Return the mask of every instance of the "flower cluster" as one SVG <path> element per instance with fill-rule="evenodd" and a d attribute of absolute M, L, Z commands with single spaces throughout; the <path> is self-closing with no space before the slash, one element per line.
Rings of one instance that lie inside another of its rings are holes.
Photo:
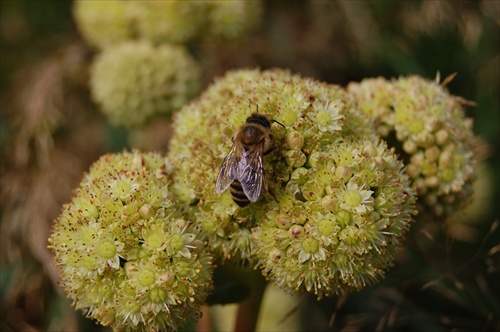
<path fill-rule="evenodd" d="M 152 116 L 156 114 L 168 114 L 179 108 L 193 97 L 197 93 L 200 77 L 200 72 L 196 63 L 182 46 L 167 45 L 153 46 L 146 42 L 128 42 L 105 50 L 98 55 L 91 68 L 90 85 L 93 98 L 99 105 L 112 124 L 129 127 L 141 125 Z"/>
<path fill-rule="evenodd" d="M 341 133 L 353 131 L 369 133 L 369 127 L 355 112 L 351 99 L 341 88 L 294 76 L 287 71 L 277 70 L 261 72 L 257 70 L 241 70 L 229 73 L 210 87 L 196 102 L 186 106 L 175 114 L 173 127 L 176 129 L 170 145 L 169 158 L 173 168 L 173 182 L 172 189 L 180 200 L 190 204 L 196 202 L 200 208 L 199 219 L 203 223 L 203 228 L 216 252 L 225 258 L 248 259 L 253 254 L 250 228 L 254 227 L 256 222 L 270 198 L 261 199 L 250 208 L 238 209 L 227 191 L 221 196 L 215 193 L 215 184 L 218 170 L 223 159 L 227 155 L 232 143 L 231 139 L 237 132 L 248 116 L 257 111 L 284 125 L 287 129 L 279 125 L 273 125 L 271 129 L 276 145 L 275 152 L 266 157 L 265 169 L 268 177 L 267 185 L 269 190 L 278 194 L 282 187 L 289 181 L 290 177 L 300 173 L 300 167 L 315 158 L 315 152 L 320 144 L 331 144 L 339 138 Z M 267 195 L 266 189 L 262 195 Z"/>
<path fill-rule="evenodd" d="M 400 244 L 400 239 L 408 228 L 414 208 L 414 199 L 408 177 L 401 172 L 402 166 L 391 151 L 378 141 L 371 126 L 356 109 L 352 98 L 340 87 L 296 76 L 282 70 L 241 70 L 231 72 L 213 84 L 196 102 L 186 106 L 174 116 L 175 133 L 171 141 L 169 153 L 173 177 L 172 191 L 184 202 L 199 207 L 195 214 L 212 249 L 219 256 L 239 262 L 246 261 L 261 266 L 268 277 L 281 286 L 315 291 L 319 296 L 356 289 L 376 280 L 390 264 Z M 227 191 L 219 196 L 214 189 L 219 167 L 232 145 L 232 139 L 248 116 L 257 111 L 284 126 L 274 124 L 270 127 L 276 149 L 264 157 L 266 185 L 259 200 L 244 208 L 238 208 Z"/>
<path fill-rule="evenodd" d="M 166 165 L 162 157 L 153 153 L 134 152 L 103 156 L 94 164 L 79 186 L 72 201 L 65 205 L 61 214 L 55 223 L 49 246 L 54 252 L 56 264 L 61 270 L 61 284 L 78 309 L 84 310 L 87 316 L 116 329 L 129 329 L 150 331 L 167 329 L 175 330 L 191 316 L 199 316 L 201 305 L 212 286 L 212 257 L 203 248 L 199 235 L 199 227 L 191 223 L 183 208 L 173 199 L 168 187 L 169 178 L 165 173 Z"/>
<path fill-rule="evenodd" d="M 77 0 L 74 7 L 74 14 L 77 25 L 84 38 L 93 45 L 101 49 L 113 44 L 121 43 L 135 39 L 145 40 L 157 44 L 185 44 L 199 38 L 242 39 L 258 22 L 261 15 L 261 5 L 259 1 L 248 1 L 240 0 L 207 2 L 199 1 L 172 0 L 168 1 L 131 1 L 127 0 L 109 1 L 93 1 Z"/>
<path fill-rule="evenodd" d="M 415 200 L 402 164 L 380 140 L 348 140 L 325 146 L 316 152 L 315 159 L 295 170 L 277 201 L 270 201 L 257 227 L 253 228 L 253 237 L 264 274 L 285 289 L 306 290 L 315 294 L 319 297 L 350 292 L 375 283 L 392 263 L 414 212 Z"/>
<path fill-rule="evenodd" d="M 472 183 L 474 179 L 473 158 L 473 143 L 472 120 L 465 117 L 462 106 L 465 102 L 463 99 L 450 95 L 438 81 L 434 82 L 415 76 L 389 81 L 380 78 L 363 80 L 362 82 L 349 84 L 348 90 L 356 99 L 360 108 L 376 125 L 380 134 L 387 139 L 390 145 L 395 147 L 405 161 L 410 178 L 419 198 L 418 206 L 420 220 L 444 220 L 469 202 L 472 192 Z"/>
<path fill-rule="evenodd" d="M 190 100 L 198 91 L 200 80 L 200 66 L 187 51 L 188 44 L 192 47 L 195 43 L 205 40 L 233 40 L 242 39 L 257 23 L 261 15 L 260 2 L 239 0 L 210 2 L 177 0 L 165 1 L 139 1 L 135 0 L 99 1 L 89 1 L 79 0 L 74 3 L 73 12 L 77 26 L 83 37 L 92 45 L 101 51 L 92 67 L 90 75 L 90 85 L 93 99 L 112 124 L 128 127 L 137 127 L 142 125 L 154 115 L 171 113 Z"/>
<path fill-rule="evenodd" d="M 259 1 L 250 1 L 233 0 L 229 1 L 219 1 L 207 2 L 208 22 L 207 21 L 208 29 L 207 27 L 205 38 L 214 38 L 224 40 L 236 40 L 244 38 L 258 23 L 262 14 L 261 11 L 261 6 Z"/>
<path fill-rule="evenodd" d="M 172 137 L 167 158 L 151 153 L 132 152 L 104 156 L 92 166 L 81 182 L 71 203 L 65 205 L 49 240 L 62 274 L 62 285 L 76 306 L 101 323 L 118 329 L 156 330 L 177 328 L 191 315 L 199 315 L 201 305 L 211 287 L 212 254 L 218 259 L 256 267 L 269 279 L 286 290 L 313 292 L 318 298 L 359 290 L 378 281 L 391 266 L 414 215 L 446 216 L 463 202 L 473 179 L 471 122 L 463 115 L 460 99 L 449 95 L 441 85 L 415 77 L 403 78 L 390 82 L 379 78 L 349 85 L 349 90 L 294 75 L 284 70 L 235 70 L 217 80 L 195 101 L 174 114 Z M 221 163 L 228 154 L 238 132 L 249 116 L 254 113 L 269 117 L 273 149 L 263 156 L 265 184 L 258 200 L 242 208 L 235 204 L 228 190 L 218 195 L 215 185 Z M 94 65 L 95 75 L 103 75 L 95 84 L 105 82 L 107 68 L 118 64 L 118 55 L 106 59 L 105 51 Z M 155 62 L 156 57 L 130 57 L 127 63 Z M 138 43 L 140 52 L 158 51 L 161 47 Z M 133 49 L 133 42 L 114 48 L 126 54 Z M 120 80 L 136 83 L 140 70 Z M 138 97 L 131 96 L 127 103 L 149 103 Z M 151 79 L 167 71 L 148 74 Z M 416 202 L 415 194 L 422 198 L 419 207 Z M 396 151 L 401 152 L 402 160 L 398 160 Z"/>

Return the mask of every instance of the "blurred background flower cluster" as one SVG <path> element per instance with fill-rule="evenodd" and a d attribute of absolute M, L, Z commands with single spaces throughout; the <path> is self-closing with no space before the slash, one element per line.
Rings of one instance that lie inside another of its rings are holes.
<path fill-rule="evenodd" d="M 500 2 L 486 0 L 470 2 L 438 1 L 365 2 L 357 1 L 245 1 L 193 2 L 171 1 L 1 1 L 0 6 L 0 106 L 1 181 L 0 286 L 1 298 L 0 331 L 108 331 L 107 327 L 98 326 L 73 309 L 58 283 L 59 277 L 47 242 L 54 219 L 61 213 L 61 206 L 69 201 L 84 172 L 103 154 L 133 147 L 146 151 L 166 152 L 171 134 L 171 114 L 194 98 L 215 79 L 230 70 L 242 68 L 287 68 L 294 73 L 342 86 L 374 77 L 392 78 L 415 74 L 432 80 L 439 72 L 442 79 L 458 73 L 446 86 L 450 93 L 476 104 L 464 107 L 467 116 L 474 120 L 476 173 L 472 203 L 466 211 L 441 224 L 430 222 L 414 223 L 395 266 L 380 284 L 349 295 L 331 297 L 319 301 L 312 295 L 290 297 L 270 287 L 256 328 L 263 330 L 331 331 L 344 330 L 414 331 L 491 330 L 500 328 L 500 232 L 499 228 L 500 174 Z M 216 309 L 213 313 L 216 329 L 225 330 L 228 326 Z"/>

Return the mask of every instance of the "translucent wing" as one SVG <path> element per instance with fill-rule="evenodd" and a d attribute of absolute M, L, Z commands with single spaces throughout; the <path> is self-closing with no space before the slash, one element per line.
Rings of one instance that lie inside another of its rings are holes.
<path fill-rule="evenodd" d="M 232 146 L 228 154 L 225 158 L 221 166 L 216 183 L 216 192 L 219 194 L 225 191 L 230 185 L 238 176 L 238 169 L 241 158 L 241 154 L 242 148 L 238 141 L 235 141 Z"/>
<path fill-rule="evenodd" d="M 237 180 L 241 183 L 244 193 L 251 202 L 255 202 L 260 196 L 265 176 L 262 159 L 264 150 L 265 142 L 263 141 L 253 149 L 248 151 L 244 150 L 243 155 L 238 164 Z"/>

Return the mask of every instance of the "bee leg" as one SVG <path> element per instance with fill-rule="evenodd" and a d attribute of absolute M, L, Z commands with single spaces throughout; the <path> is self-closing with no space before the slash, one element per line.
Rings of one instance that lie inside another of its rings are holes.
<path fill-rule="evenodd" d="M 279 202 L 274 193 L 270 188 L 268 188 L 268 192 L 274 199 L 278 204 Z"/>
<path fill-rule="evenodd" d="M 279 202 L 277 198 L 271 188 L 267 185 L 267 180 L 264 184 L 265 189 L 268 194 L 272 196 L 277 203 L 279 203 Z"/>
<path fill-rule="evenodd" d="M 272 145 L 268 150 L 263 153 L 264 156 L 269 154 L 270 153 L 275 150 L 276 146 L 277 145 Z"/>

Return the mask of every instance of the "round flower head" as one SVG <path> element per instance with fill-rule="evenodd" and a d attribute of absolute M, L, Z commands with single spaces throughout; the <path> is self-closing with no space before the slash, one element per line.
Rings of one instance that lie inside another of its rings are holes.
<path fill-rule="evenodd" d="M 407 175 L 403 171 L 403 165 L 386 145 L 378 140 L 355 140 L 340 141 L 323 147 L 317 151 L 315 160 L 296 170 L 276 201 L 272 201 L 265 207 L 264 215 L 259 221 L 259 225 L 253 229 L 253 235 L 264 274 L 282 288 L 290 290 L 306 290 L 320 297 L 358 290 L 377 281 L 392 263 L 401 246 L 403 235 L 409 227 L 415 203 Z"/>
<path fill-rule="evenodd" d="M 233 40 L 241 38 L 248 34 L 249 31 L 258 24 L 262 13 L 261 5 L 261 1 L 231 0 L 229 1 L 216 1 L 208 3 L 208 34 L 222 39 Z"/>
<path fill-rule="evenodd" d="M 444 220 L 469 202 L 472 192 L 472 183 L 474 178 L 472 146 L 473 142 L 472 121 L 465 117 L 462 107 L 464 100 L 449 94 L 439 82 L 428 81 L 416 76 L 387 81 L 380 78 L 364 80 L 360 83 L 351 83 L 347 89 L 357 100 L 361 109 L 374 121 L 379 129 L 379 133 L 387 139 L 390 145 L 397 148 L 407 165 L 407 171 L 419 198 L 418 202 L 419 220 Z"/>
<path fill-rule="evenodd" d="M 139 126 L 155 114 L 168 114 L 179 108 L 193 97 L 197 93 L 200 75 L 197 65 L 184 48 L 180 46 L 164 45 L 155 47 L 145 42 L 130 42 L 105 49 L 96 59 L 91 69 L 90 80 L 90 86 L 93 99 L 97 102 L 111 123 L 128 127 Z"/>
<path fill-rule="evenodd" d="M 126 7 L 127 1 L 120 0 L 116 1 L 96 1 L 76 0 L 73 6 L 73 14 L 77 26 L 84 39 L 92 45 L 98 48 L 104 48 L 111 45 L 123 42 L 132 38 L 133 31 L 130 27 L 130 20 Z"/>
<path fill-rule="evenodd" d="M 74 5 L 73 13 L 79 30 L 84 38 L 92 45 L 100 49 L 104 49 L 117 44 L 136 39 L 145 40 L 155 44 L 186 44 L 198 38 L 215 37 L 227 40 L 232 40 L 244 37 L 251 29 L 257 25 L 262 13 L 260 1 L 231 0 L 210 2 L 177 0 L 161 1 L 123 0 L 109 1 L 99 1 L 77 0 Z"/>
<path fill-rule="evenodd" d="M 165 161 L 157 154 L 151 153 L 143 154 L 136 151 L 104 156 L 94 164 L 77 189 L 73 200 L 65 205 L 53 228 L 53 233 L 49 240 L 51 248 L 55 254 L 55 261 L 61 272 L 61 284 L 78 309 L 84 310 L 88 317 L 95 319 L 103 325 L 109 325 L 118 330 L 129 329 L 151 331 L 168 329 L 175 330 L 191 316 L 200 315 L 200 308 L 211 286 L 211 256 L 204 251 L 199 235 L 199 228 L 187 221 L 183 207 L 173 200 L 168 188 L 169 179 L 165 172 Z"/>
<path fill-rule="evenodd" d="M 98 1 L 76 0 L 73 12 L 78 27 L 84 38 L 95 47 L 102 49 L 127 41 L 135 39 L 140 39 L 159 44 L 172 43 L 186 43 L 198 35 L 205 23 L 206 4 L 202 2 L 174 0 L 164 1 L 130 1 L 126 0 L 106 1 Z"/>
<path fill-rule="evenodd" d="M 205 18 L 207 6 L 206 2 L 200 1 L 171 0 L 167 1 L 129 1 L 127 5 L 134 22 L 139 36 L 154 43 L 187 43 L 199 34 L 202 30 L 205 23 Z"/>
<path fill-rule="evenodd" d="M 296 76 L 281 70 L 260 71 L 256 70 L 232 71 L 216 82 L 195 102 L 185 107 L 174 116 L 175 132 L 171 141 L 169 156 L 173 169 L 173 191 L 183 202 L 198 205 L 197 218 L 212 249 L 225 260 L 248 261 L 262 266 L 267 276 L 282 286 L 317 291 L 318 295 L 331 294 L 336 287 L 342 287 L 339 291 L 357 289 L 375 280 L 390 264 L 411 219 L 414 201 L 407 176 L 401 173 L 401 165 L 384 145 L 376 142 L 375 134 L 358 112 L 348 94 L 339 87 Z M 266 181 L 259 199 L 242 209 L 234 203 L 228 190 L 219 195 L 215 185 L 221 163 L 233 144 L 232 139 L 249 116 L 258 110 L 259 114 L 279 123 L 271 122 L 270 131 L 274 139 L 274 148 L 262 158 Z M 303 241 L 282 241 L 281 235 L 291 240 L 289 233 L 304 235 Z M 331 259 L 336 252 L 345 254 L 329 266 L 322 263 L 326 258 Z M 301 275 L 292 277 L 291 270 L 312 273 L 307 278 Z M 329 219 L 329 223 L 321 223 L 324 217 Z"/>

